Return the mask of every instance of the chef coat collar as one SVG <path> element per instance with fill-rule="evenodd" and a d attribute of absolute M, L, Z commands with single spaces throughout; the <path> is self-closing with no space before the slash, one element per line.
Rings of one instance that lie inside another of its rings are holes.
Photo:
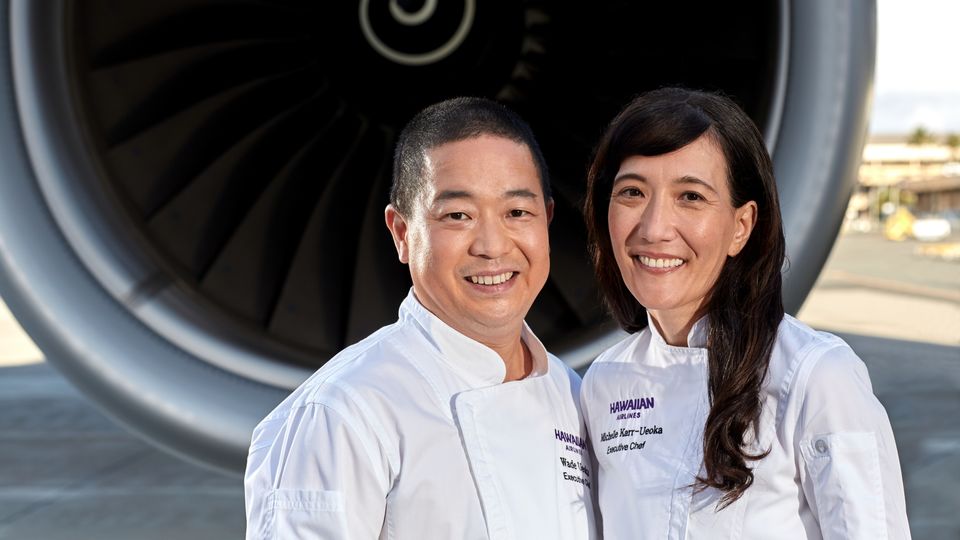
<path fill-rule="evenodd" d="M 671 345 L 666 342 L 656 325 L 651 314 L 647 310 L 648 326 L 653 337 L 653 341 L 657 346 L 675 349 L 706 349 L 709 327 L 709 315 L 704 315 L 693 324 L 687 336 L 687 347 L 680 347 Z"/>
<path fill-rule="evenodd" d="M 400 308 L 400 318 L 411 317 L 422 329 L 427 340 L 435 347 L 441 360 L 467 380 L 471 386 L 480 387 L 503 383 L 506 373 L 506 368 L 503 360 L 497 352 L 485 345 L 455 330 L 424 307 L 415 296 L 412 287 Z M 536 337 L 524 321 L 521 336 L 531 353 L 534 368 L 527 379 L 546 374 L 548 370 L 546 351 L 540 340 Z"/>

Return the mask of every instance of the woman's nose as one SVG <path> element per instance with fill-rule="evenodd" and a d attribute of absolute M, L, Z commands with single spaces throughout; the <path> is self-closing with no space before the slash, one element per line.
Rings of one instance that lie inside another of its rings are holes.
<path fill-rule="evenodd" d="M 669 200 L 661 197 L 653 197 L 643 208 L 637 225 L 636 232 L 642 239 L 650 243 L 662 242 L 672 240 L 676 234 L 674 209 Z"/>

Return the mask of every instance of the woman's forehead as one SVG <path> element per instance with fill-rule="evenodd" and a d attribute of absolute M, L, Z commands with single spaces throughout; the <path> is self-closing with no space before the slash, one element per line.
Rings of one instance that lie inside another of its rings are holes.
<path fill-rule="evenodd" d="M 728 167 L 723 153 L 716 143 L 706 137 L 702 136 L 689 144 L 669 153 L 654 156 L 632 155 L 623 159 L 614 177 L 614 183 L 625 179 L 654 184 L 703 183 L 718 192 L 727 188 Z"/>

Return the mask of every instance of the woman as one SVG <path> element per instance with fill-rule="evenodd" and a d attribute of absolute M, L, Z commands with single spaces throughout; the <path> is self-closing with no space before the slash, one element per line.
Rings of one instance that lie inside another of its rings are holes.
<path fill-rule="evenodd" d="M 784 239 L 772 165 L 760 134 L 748 117 L 726 97 L 681 89 L 661 89 L 637 97 L 611 123 L 598 146 L 589 174 L 585 213 L 597 278 L 614 317 L 630 335 L 596 359 L 583 381 L 581 398 L 599 468 L 599 500 L 606 539 L 700 538 L 909 538 L 897 450 L 886 413 L 874 396 L 864 364 L 838 337 L 814 331 L 783 312 L 781 285 Z"/>

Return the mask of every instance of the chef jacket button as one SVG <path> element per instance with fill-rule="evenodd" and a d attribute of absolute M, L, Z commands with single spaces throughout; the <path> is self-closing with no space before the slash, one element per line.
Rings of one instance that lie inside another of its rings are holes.
<path fill-rule="evenodd" d="M 819 439 L 815 442 L 814 446 L 817 452 L 821 454 L 826 454 L 828 450 L 827 442 L 823 439 Z"/>

